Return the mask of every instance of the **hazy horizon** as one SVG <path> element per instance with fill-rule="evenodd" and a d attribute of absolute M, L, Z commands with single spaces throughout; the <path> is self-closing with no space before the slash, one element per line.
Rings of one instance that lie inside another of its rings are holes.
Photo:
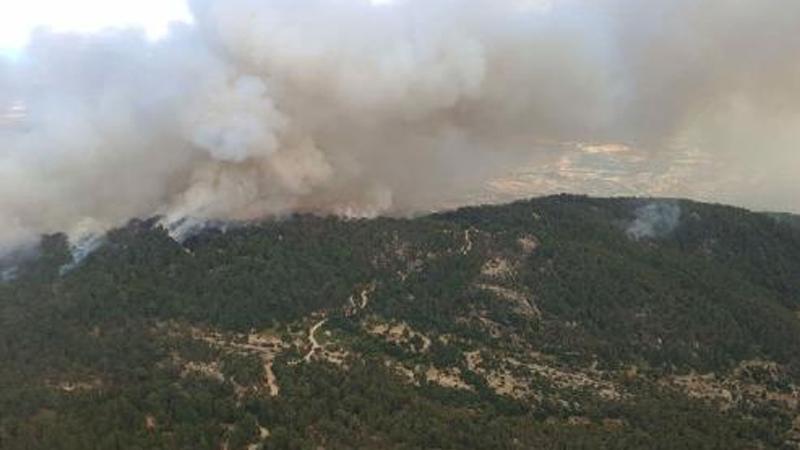
<path fill-rule="evenodd" d="M 563 192 L 601 196 L 681 197 L 764 210 L 800 213 L 800 151 L 800 61 L 800 3 L 789 0 L 654 0 L 646 4 L 633 0 L 380 1 L 356 0 L 221 0 L 114 2 L 37 0 L 0 11 L 0 118 L 0 248 L 7 248 L 59 230 L 75 237 L 105 231 L 135 217 L 165 216 L 169 220 L 247 220 L 302 211 L 357 216 L 396 215 Z"/>

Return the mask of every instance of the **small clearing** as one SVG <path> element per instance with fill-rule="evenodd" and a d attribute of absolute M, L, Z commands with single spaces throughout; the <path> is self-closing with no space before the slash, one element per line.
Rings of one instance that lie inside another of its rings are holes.
<path fill-rule="evenodd" d="M 707 374 L 691 374 L 666 378 L 662 383 L 675 388 L 692 398 L 704 400 L 717 404 L 721 410 L 726 410 L 739 403 L 764 403 L 781 404 L 788 408 L 795 410 L 800 406 L 800 388 L 792 383 L 787 384 L 783 381 L 789 378 L 785 368 L 774 362 L 759 360 L 750 360 L 741 362 L 729 375 Z M 776 389 L 775 386 L 785 384 L 784 389 Z"/>
<path fill-rule="evenodd" d="M 48 386 L 62 391 L 68 393 L 93 391 L 102 388 L 103 383 L 99 378 L 87 381 L 73 381 L 51 382 L 47 382 Z"/>
<path fill-rule="evenodd" d="M 309 330 L 308 337 L 309 335 L 309 341 L 311 345 L 311 348 L 304 358 L 305 362 L 310 362 L 312 358 L 322 347 L 319 343 L 316 338 L 316 333 L 328 320 L 327 318 L 323 318 L 323 319 L 313 325 Z"/>
<path fill-rule="evenodd" d="M 481 270 L 481 274 L 487 277 L 494 278 L 505 278 L 513 275 L 513 270 L 509 261 L 503 258 L 494 258 L 487 261 L 483 266 Z"/>
<path fill-rule="evenodd" d="M 471 234 L 473 230 L 471 228 L 464 231 L 464 243 L 460 251 L 462 255 L 466 255 L 473 250 L 473 243 L 471 238 Z"/>
<path fill-rule="evenodd" d="M 431 340 L 425 335 L 412 329 L 406 322 L 399 323 L 378 323 L 366 326 L 366 331 L 373 336 L 378 336 L 393 344 L 404 345 L 412 345 L 416 339 L 422 344 L 420 348 L 414 345 L 414 350 L 421 353 L 427 352 L 431 345 Z"/>
<path fill-rule="evenodd" d="M 433 367 L 429 367 L 425 374 L 427 381 L 441 386 L 445 388 L 467 390 L 475 390 L 462 379 L 460 369 L 456 368 L 450 368 L 446 370 L 440 370 Z"/>
<path fill-rule="evenodd" d="M 539 397 L 531 388 L 531 380 L 538 376 L 545 379 L 558 389 L 573 390 L 580 389 L 593 391 L 606 400 L 618 400 L 623 397 L 617 386 L 609 382 L 597 379 L 596 374 L 592 374 L 576 371 L 569 372 L 537 362 L 530 362 L 526 363 L 510 357 L 502 358 L 498 366 L 488 370 L 483 364 L 483 358 L 480 351 L 464 352 L 466 365 L 472 371 L 484 376 L 488 384 L 497 394 L 518 399 L 535 399 Z M 538 358 L 542 357 L 538 354 L 530 354 Z"/>
<path fill-rule="evenodd" d="M 287 344 L 277 337 L 258 333 L 242 334 L 237 334 L 227 337 L 221 333 L 197 328 L 191 328 L 192 338 L 206 342 L 215 347 L 225 351 L 242 355 L 255 355 L 261 359 L 264 371 L 264 386 L 272 397 L 279 395 L 280 390 L 277 378 L 273 370 L 273 363 L 278 354 L 286 348 Z M 199 373 L 214 379 L 225 381 L 225 378 L 216 362 L 207 364 L 189 361 L 184 365 L 184 369 L 189 372 Z"/>
<path fill-rule="evenodd" d="M 521 237 L 517 241 L 524 254 L 529 255 L 533 253 L 537 250 L 540 245 L 539 240 L 534 236 L 530 235 L 526 235 Z"/>
<path fill-rule="evenodd" d="M 511 302 L 515 305 L 515 311 L 519 314 L 528 317 L 541 317 L 541 312 L 533 300 L 528 296 L 521 292 L 500 286 L 484 284 L 478 284 L 476 287 L 483 290 L 491 292 L 498 298 Z"/>

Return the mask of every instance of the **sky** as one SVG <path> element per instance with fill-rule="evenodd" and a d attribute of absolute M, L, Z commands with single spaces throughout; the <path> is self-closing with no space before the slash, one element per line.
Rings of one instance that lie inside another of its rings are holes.
<path fill-rule="evenodd" d="M 185 0 L 58 0 L 29 0 L 19 1 L 7 0 L 0 3 L 0 52 L 11 54 L 19 52 L 26 44 L 32 31 L 41 26 L 55 31 L 94 32 L 110 27 L 126 27 L 133 26 L 143 28 L 150 38 L 156 39 L 165 35 L 171 22 L 191 20 Z"/>
<path fill-rule="evenodd" d="M 800 212 L 800 150 L 800 3 L 796 0 L 353 0 L 191 0 L 191 8 L 181 0 L 0 0 L 0 47 L 13 58 L 0 58 L 0 249 L 35 240 L 43 233 L 66 232 L 74 238 L 119 226 L 134 217 L 163 217 L 171 224 L 187 219 L 247 221 L 301 212 L 354 216 L 411 215 L 469 204 L 563 192 L 605 196 L 626 195 L 692 198 L 767 210 Z M 30 31 L 43 27 L 28 44 Z"/>
<path fill-rule="evenodd" d="M 185 0 L 30 0 L 18 1 L 8 0 L 0 4 L 0 54 L 15 55 L 26 45 L 33 30 L 42 27 L 55 31 L 70 32 L 93 32 L 112 27 L 142 27 L 150 39 L 158 39 L 166 34 L 172 22 L 191 22 L 191 16 Z M 513 0 L 521 7 L 547 8 L 552 0 Z M 379 5 L 391 4 L 393 0 L 369 0 L 372 4 Z"/>

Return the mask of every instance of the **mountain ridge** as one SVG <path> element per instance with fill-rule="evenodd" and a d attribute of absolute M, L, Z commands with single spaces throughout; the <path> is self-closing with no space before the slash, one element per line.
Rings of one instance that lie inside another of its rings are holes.
<path fill-rule="evenodd" d="M 1 370 L 0 427 L 0 448 L 220 448 L 305 448 L 557 448 L 561 446 L 596 448 L 796 448 L 800 438 L 797 410 L 800 380 L 800 229 L 767 214 L 676 199 L 606 199 L 561 195 L 494 206 L 472 207 L 410 219 L 385 218 L 352 220 L 305 216 L 198 233 L 180 244 L 155 220 L 133 222 L 108 234 L 103 245 L 70 272 L 61 273 L 72 257 L 63 234 L 45 238 L 39 257 L 20 266 L 15 282 L 0 283 L 0 354 L 7 363 Z"/>

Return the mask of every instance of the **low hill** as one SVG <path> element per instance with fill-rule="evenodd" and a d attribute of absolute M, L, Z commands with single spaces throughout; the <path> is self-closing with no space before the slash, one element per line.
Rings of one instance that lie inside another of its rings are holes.
<path fill-rule="evenodd" d="M 476 207 L 411 219 L 352 220 L 299 216 L 280 221 L 210 227 L 179 243 L 155 220 L 135 222 L 109 233 L 95 251 L 76 265 L 64 235 L 44 237 L 38 255 L 7 269 L 0 296 L 0 449 L 478 448 L 799 448 L 800 439 L 800 230 L 787 217 L 755 213 L 731 207 L 665 199 L 602 199 L 562 195 L 497 206 Z"/>

